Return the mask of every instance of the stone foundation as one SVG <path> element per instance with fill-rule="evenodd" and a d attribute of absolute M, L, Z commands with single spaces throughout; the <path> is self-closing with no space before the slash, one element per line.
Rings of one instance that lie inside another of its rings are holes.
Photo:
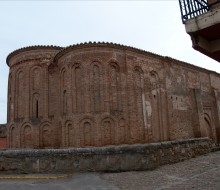
<path fill-rule="evenodd" d="M 195 139 L 191 139 L 175 141 L 170 141 L 158 143 L 144 144 L 113 146 L 93 148 L 80 148 L 58 149 L 17 149 L 0 151 L 0 169 L 1 173 L 39 173 L 64 172 L 87 171 L 117 172 L 121 171 L 140 170 L 151 170 L 161 165 L 174 163 L 188 159 L 193 157 L 211 152 L 214 146 L 212 141 L 207 138 L 197 138 Z"/>

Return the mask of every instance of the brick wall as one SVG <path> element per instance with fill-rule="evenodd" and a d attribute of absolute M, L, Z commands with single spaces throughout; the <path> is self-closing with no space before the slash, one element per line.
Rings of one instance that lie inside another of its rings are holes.
<path fill-rule="evenodd" d="M 6 125 L 4 124 L 0 124 L 0 149 L 3 149 L 7 148 L 7 144 L 6 133 Z"/>
<path fill-rule="evenodd" d="M 8 56 L 7 60 L 10 67 L 9 79 L 8 100 L 7 144 L 9 148 L 84 147 L 144 143 L 148 143 L 191 138 L 196 137 L 209 137 L 216 142 L 220 141 L 220 117 L 219 107 L 220 97 L 219 74 L 176 60 L 125 46 L 105 43 L 89 43 L 64 48 L 41 46 L 25 48 L 14 52 Z"/>

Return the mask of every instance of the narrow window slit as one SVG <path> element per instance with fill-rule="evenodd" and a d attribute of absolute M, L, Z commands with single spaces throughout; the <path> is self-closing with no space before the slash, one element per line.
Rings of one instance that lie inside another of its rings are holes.
<path fill-rule="evenodd" d="M 36 100 L 36 118 L 38 118 L 39 112 L 38 114 L 39 109 L 38 104 L 38 100 Z"/>

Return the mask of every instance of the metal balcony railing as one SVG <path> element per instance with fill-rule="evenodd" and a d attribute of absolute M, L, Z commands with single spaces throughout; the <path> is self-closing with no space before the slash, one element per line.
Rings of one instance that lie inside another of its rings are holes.
<path fill-rule="evenodd" d="M 220 3 L 220 0 L 217 0 L 213 3 L 212 4 L 208 3 L 208 0 L 179 0 L 179 2 L 181 13 L 182 21 L 184 24 L 186 20 L 190 19 L 205 13 L 209 11 L 212 6 L 218 3 Z"/>

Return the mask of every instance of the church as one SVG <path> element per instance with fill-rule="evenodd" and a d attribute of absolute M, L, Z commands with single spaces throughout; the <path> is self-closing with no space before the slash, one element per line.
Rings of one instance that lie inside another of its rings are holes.
<path fill-rule="evenodd" d="M 97 147 L 115 145 L 158 142 L 203 137 L 208 137 L 216 143 L 220 143 L 220 74 L 184 62 L 131 47 L 112 43 L 97 42 L 88 42 L 67 47 L 47 46 L 32 46 L 19 49 L 8 55 L 7 62 L 10 69 L 8 83 L 8 93 L 7 144 L 7 148 L 54 148 L 77 147 Z"/>

